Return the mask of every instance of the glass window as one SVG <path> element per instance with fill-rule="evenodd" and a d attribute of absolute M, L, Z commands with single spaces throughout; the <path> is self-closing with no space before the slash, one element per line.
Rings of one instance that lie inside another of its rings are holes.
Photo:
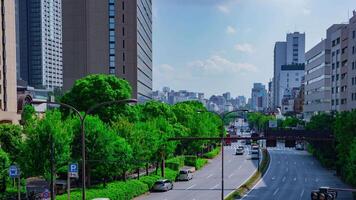
<path fill-rule="evenodd" d="M 109 38 L 109 42 L 115 42 L 115 37 L 114 36 L 110 36 Z"/>

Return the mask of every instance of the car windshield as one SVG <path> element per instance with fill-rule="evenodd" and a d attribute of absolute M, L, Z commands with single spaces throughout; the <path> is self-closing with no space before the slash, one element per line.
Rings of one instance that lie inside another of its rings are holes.
<path fill-rule="evenodd" d="M 304 200 L 308 199 L 345 200 L 356 199 L 356 0 L 0 0 L 0 199 L 36 199 L 35 195 L 45 199 L 77 199 L 194 200 L 240 199 L 245 200 Z"/>

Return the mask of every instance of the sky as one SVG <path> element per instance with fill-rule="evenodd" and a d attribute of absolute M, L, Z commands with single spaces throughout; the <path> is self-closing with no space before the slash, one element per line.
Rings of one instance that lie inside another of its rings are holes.
<path fill-rule="evenodd" d="M 216 94 L 220 94 L 230 91 L 233 98 L 239 95 L 250 97 L 252 87 L 254 82 L 260 82 L 266 85 L 272 77 L 273 71 L 273 50 L 275 41 L 284 41 L 287 33 L 297 31 L 306 33 L 306 51 L 318 43 L 321 39 L 326 37 L 326 29 L 336 23 L 346 23 L 352 15 L 352 10 L 356 9 L 356 0 L 350 0 L 153 0 L 153 88 L 161 90 L 163 86 L 168 86 L 172 89 L 177 90 L 183 89 L 195 92 L 204 92 L 206 97 Z"/>

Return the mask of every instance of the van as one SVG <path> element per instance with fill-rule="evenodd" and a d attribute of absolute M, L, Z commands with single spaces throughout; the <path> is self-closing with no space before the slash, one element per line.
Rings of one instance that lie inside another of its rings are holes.
<path fill-rule="evenodd" d="M 193 178 L 193 175 L 191 171 L 186 169 L 183 169 L 179 171 L 179 174 L 177 178 L 178 181 L 187 181 Z"/>

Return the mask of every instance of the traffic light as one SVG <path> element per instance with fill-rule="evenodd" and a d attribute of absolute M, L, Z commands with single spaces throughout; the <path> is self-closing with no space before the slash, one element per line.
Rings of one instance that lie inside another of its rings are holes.
<path fill-rule="evenodd" d="M 335 200 L 337 197 L 337 191 L 331 189 L 327 187 L 320 187 L 319 190 L 315 190 L 311 192 L 311 199 L 314 200 Z"/>

